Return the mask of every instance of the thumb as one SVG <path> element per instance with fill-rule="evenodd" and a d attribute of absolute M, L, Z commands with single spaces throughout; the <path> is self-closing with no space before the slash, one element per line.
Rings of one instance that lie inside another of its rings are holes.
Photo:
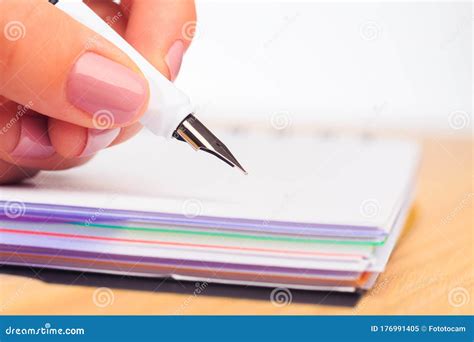
<path fill-rule="evenodd" d="M 128 15 L 128 21 L 126 33 L 127 40 L 153 64 L 163 74 L 173 81 L 176 78 L 180 68 L 183 55 L 185 51 L 189 46 L 193 37 L 196 26 L 196 16 L 194 0 L 124 0 L 120 3 Z"/>
<path fill-rule="evenodd" d="M 138 67 L 119 49 L 96 33 L 77 22 L 45 0 L 35 0 L 23 1 L 5 0 L 0 2 L 0 29 L 4 34 L 0 36 L 0 95 L 21 104 L 28 105 L 30 109 L 51 117 L 85 127 L 108 128 L 128 125 L 136 121 L 144 111 L 149 96 L 147 83 L 140 73 Z"/>

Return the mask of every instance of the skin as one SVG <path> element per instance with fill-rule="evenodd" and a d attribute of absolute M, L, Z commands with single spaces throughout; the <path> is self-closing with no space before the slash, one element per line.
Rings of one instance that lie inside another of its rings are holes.
<path fill-rule="evenodd" d="M 26 105 L 33 99 L 33 104 L 26 115 L 42 115 L 47 121 L 48 133 L 56 154 L 44 159 L 14 158 L 8 154 L 17 144 L 20 134 L 20 119 L 13 123 L 6 133 L 0 135 L 0 184 L 16 183 L 33 176 L 42 170 L 62 170 L 82 165 L 93 157 L 77 157 L 87 144 L 87 128 L 93 128 L 92 116 L 70 105 L 64 91 L 68 73 L 78 57 L 88 49 L 113 60 L 140 74 L 138 67 L 121 51 L 44 0 L 0 0 L 0 29 L 13 20 L 17 20 L 25 24 L 27 35 L 13 43 L 0 34 L 0 128 L 11 123 L 17 113 L 18 104 Z M 189 37 L 183 37 L 183 26 L 196 20 L 195 6 L 193 0 L 124 0 L 118 5 L 109 0 L 87 0 L 86 2 L 102 19 L 110 21 L 119 11 L 123 14 L 111 26 L 154 65 L 164 75 L 170 79 L 170 73 L 165 58 L 169 49 L 176 40 L 182 40 L 186 49 L 190 43 Z M 110 146 L 124 142 L 134 136 L 141 128 L 138 120 L 146 109 L 146 104 L 131 122 L 119 125 L 121 131 Z M 88 44 L 92 38 L 93 44 Z"/>

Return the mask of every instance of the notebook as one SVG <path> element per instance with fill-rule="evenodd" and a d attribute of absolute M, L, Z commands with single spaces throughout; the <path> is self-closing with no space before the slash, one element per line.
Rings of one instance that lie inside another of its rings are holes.
<path fill-rule="evenodd" d="M 225 283 L 321 290 L 353 291 L 372 287 L 378 274 L 383 271 L 405 222 L 412 203 L 415 180 L 420 154 L 418 146 L 413 142 L 397 140 L 369 140 L 356 137 L 279 136 L 263 133 L 222 135 L 223 139 L 249 173 L 247 177 L 222 162 L 174 141 L 164 142 L 144 132 L 127 143 L 105 150 L 84 166 L 70 170 L 55 172 L 43 172 L 25 184 L 0 188 L 0 263 L 7 264 L 180 279 Z"/>

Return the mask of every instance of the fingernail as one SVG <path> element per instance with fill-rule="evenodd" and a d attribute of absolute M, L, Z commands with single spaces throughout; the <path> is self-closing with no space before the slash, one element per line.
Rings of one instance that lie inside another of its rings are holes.
<path fill-rule="evenodd" d="M 116 128 L 114 129 L 103 130 L 93 129 L 88 129 L 88 135 L 86 145 L 84 149 L 80 155 L 80 157 L 89 156 L 94 154 L 110 145 L 113 142 L 120 132 L 120 128 Z"/>
<path fill-rule="evenodd" d="M 45 118 L 32 116 L 22 116 L 21 122 L 20 137 L 17 145 L 10 154 L 11 156 L 16 157 L 38 159 L 44 159 L 53 155 L 55 151 L 51 143 L 48 133 L 47 121 Z"/>
<path fill-rule="evenodd" d="M 67 88 L 67 96 L 69 101 L 76 107 L 92 115 L 99 112 L 108 112 L 112 113 L 112 124 L 121 124 L 133 121 L 137 114 L 144 104 L 147 98 L 147 84 L 145 79 L 136 73 L 122 65 L 102 56 L 91 52 L 86 52 L 76 62 L 71 71 L 68 79 Z"/>
<path fill-rule="evenodd" d="M 184 43 L 180 40 L 176 40 L 170 48 L 165 58 L 170 73 L 171 81 L 174 81 L 178 75 L 181 66 L 183 55 L 185 50 Z"/>

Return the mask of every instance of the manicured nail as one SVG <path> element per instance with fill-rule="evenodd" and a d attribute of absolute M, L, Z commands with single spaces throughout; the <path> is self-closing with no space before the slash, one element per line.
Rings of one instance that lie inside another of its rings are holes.
<path fill-rule="evenodd" d="M 17 145 L 10 154 L 11 156 L 16 157 L 36 159 L 44 159 L 53 155 L 55 151 L 51 143 L 48 133 L 47 119 L 41 117 L 31 116 L 25 116 L 22 117 L 21 122 L 20 137 Z"/>
<path fill-rule="evenodd" d="M 174 81 L 178 75 L 181 65 L 183 56 L 185 49 L 184 44 L 181 40 L 177 40 L 169 49 L 165 59 L 169 69 L 171 81 Z"/>
<path fill-rule="evenodd" d="M 88 135 L 86 145 L 84 149 L 80 155 L 80 157 L 89 156 L 94 154 L 110 145 L 113 142 L 120 132 L 121 128 L 116 128 L 114 129 L 103 130 L 93 129 L 88 129 Z"/>
<path fill-rule="evenodd" d="M 91 52 L 85 53 L 77 60 L 70 73 L 67 85 L 67 96 L 69 101 L 76 107 L 92 115 L 97 113 L 109 112 L 113 115 L 111 124 L 121 124 L 133 121 L 137 114 L 144 104 L 147 98 L 147 84 L 145 79 L 136 73 L 122 65 L 102 56 Z"/>

